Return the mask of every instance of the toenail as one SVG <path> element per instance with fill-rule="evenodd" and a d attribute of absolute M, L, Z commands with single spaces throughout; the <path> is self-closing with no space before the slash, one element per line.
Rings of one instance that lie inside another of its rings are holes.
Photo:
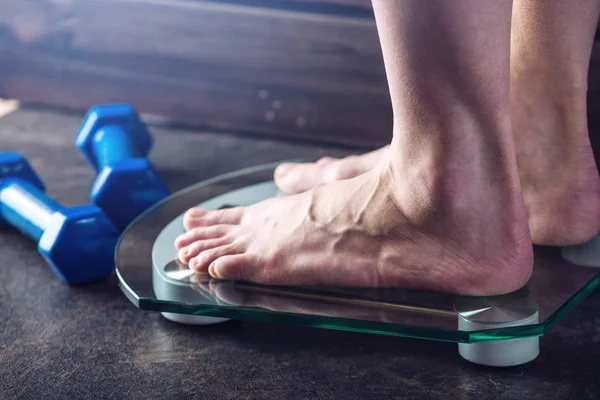
<path fill-rule="evenodd" d="M 191 217 L 196 217 L 201 216 L 203 212 L 201 209 L 197 208 L 193 208 L 189 210 L 188 211 L 188 215 Z"/>
<path fill-rule="evenodd" d="M 214 262 L 210 264 L 208 271 L 211 276 L 215 278 L 218 278 L 216 271 L 216 262 Z"/>
<path fill-rule="evenodd" d="M 281 164 L 276 168 L 275 175 L 276 178 L 282 178 L 284 177 L 294 168 L 295 164 L 291 163 L 285 163 Z"/>
<path fill-rule="evenodd" d="M 180 258 L 184 258 L 184 259 L 190 256 L 192 253 L 191 249 L 187 246 L 180 250 Z"/>

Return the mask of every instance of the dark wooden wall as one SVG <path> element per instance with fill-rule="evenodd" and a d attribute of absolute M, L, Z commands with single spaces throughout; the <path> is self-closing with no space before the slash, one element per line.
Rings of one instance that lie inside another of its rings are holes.
<path fill-rule="evenodd" d="M 0 0 L 0 97 L 15 98 L 28 102 L 82 111 L 95 104 L 111 102 L 130 102 L 142 112 L 163 116 L 177 123 L 242 132 L 373 147 L 387 142 L 391 135 L 391 110 L 380 48 L 369 0 L 232 0 L 228 1 L 156 0 Z M 600 100 L 600 79 L 595 78 L 589 95 Z M 600 71 L 600 58 L 596 57 L 592 68 Z"/>
<path fill-rule="evenodd" d="M 374 145 L 385 142 L 390 135 L 391 115 L 381 54 L 374 22 L 369 16 L 368 0 L 239 1 L 235 4 L 218 2 L 163 0 L 22 0 L 0 2 L 0 96 L 20 99 L 26 102 L 47 104 L 80 110 L 98 103 L 128 101 L 144 112 L 162 115 L 181 123 L 245 132 L 254 132 L 324 141 Z M 259 4 L 263 7 L 253 7 L 248 4 Z"/>

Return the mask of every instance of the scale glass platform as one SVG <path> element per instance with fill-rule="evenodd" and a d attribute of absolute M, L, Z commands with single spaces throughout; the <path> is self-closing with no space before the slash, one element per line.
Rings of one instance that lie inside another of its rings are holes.
<path fill-rule="evenodd" d="M 539 351 L 539 338 L 600 284 L 600 236 L 585 245 L 566 248 L 536 247 L 534 271 L 530 281 L 523 289 L 507 295 L 490 297 L 469 297 L 422 291 L 394 289 L 372 289 L 329 287 L 274 287 L 239 281 L 224 281 L 193 273 L 184 265 L 176 261 L 177 254 L 173 244 L 175 238 L 183 232 L 182 219 L 186 209 L 198 206 L 205 209 L 217 209 L 240 205 L 249 205 L 280 194 L 272 181 L 273 171 L 278 164 L 268 164 L 231 173 L 196 184 L 173 195 L 144 213 L 123 234 L 116 251 L 117 273 L 122 291 L 139 309 L 161 312 L 166 319 L 189 324 L 211 324 L 233 319 L 275 322 L 322 328 L 426 339 L 459 343 L 459 352 L 465 358 L 476 363 L 499 366 L 522 364 L 535 359 Z"/>

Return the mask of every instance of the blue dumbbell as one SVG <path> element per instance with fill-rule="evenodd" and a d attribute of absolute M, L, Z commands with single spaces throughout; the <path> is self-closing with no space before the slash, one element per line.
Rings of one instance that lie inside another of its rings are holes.
<path fill-rule="evenodd" d="M 81 206 L 66 208 L 44 194 L 44 185 L 25 159 L 19 153 L 0 153 L 0 225 L 10 225 L 20 230 L 38 243 L 38 250 L 61 280 L 70 284 L 83 284 L 106 278 L 114 268 L 114 251 L 119 237 L 119 233 L 103 212 L 97 206 Z"/>
<path fill-rule="evenodd" d="M 76 138 L 76 144 L 91 164 L 99 173 L 91 189 L 91 201 L 103 210 L 119 230 L 124 230 L 134 219 L 151 206 L 169 195 L 168 189 L 146 158 L 152 145 L 152 139 L 135 110 L 130 105 L 108 105 L 92 107 L 86 116 Z"/>

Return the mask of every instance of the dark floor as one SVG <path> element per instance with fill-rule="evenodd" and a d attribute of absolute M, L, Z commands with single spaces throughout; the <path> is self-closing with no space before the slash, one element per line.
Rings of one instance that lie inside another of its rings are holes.
<path fill-rule="evenodd" d="M 207 327 L 188 327 L 169 322 L 158 314 L 137 310 L 120 292 L 114 279 L 85 287 L 72 288 L 58 282 L 36 253 L 35 244 L 17 233 L 5 230 L 0 237 L 0 399 L 108 399 L 332 399 L 399 398 L 414 399 L 513 398 L 536 399 L 600 399 L 600 292 L 593 293 L 541 341 L 541 356 L 532 364 L 508 369 L 493 369 L 473 365 L 459 358 L 456 344 L 443 343 L 248 322 L 233 322 Z M 151 160 L 173 190 L 215 175 L 264 162 L 293 157 L 309 157 L 333 152 L 328 149 L 262 140 L 161 129 L 153 129 L 156 141 Z M 84 203 L 94 175 L 72 143 L 81 117 L 48 112 L 22 110 L 0 119 L 0 151 L 19 151 L 28 158 L 47 184 L 49 194 L 68 206 Z"/>

